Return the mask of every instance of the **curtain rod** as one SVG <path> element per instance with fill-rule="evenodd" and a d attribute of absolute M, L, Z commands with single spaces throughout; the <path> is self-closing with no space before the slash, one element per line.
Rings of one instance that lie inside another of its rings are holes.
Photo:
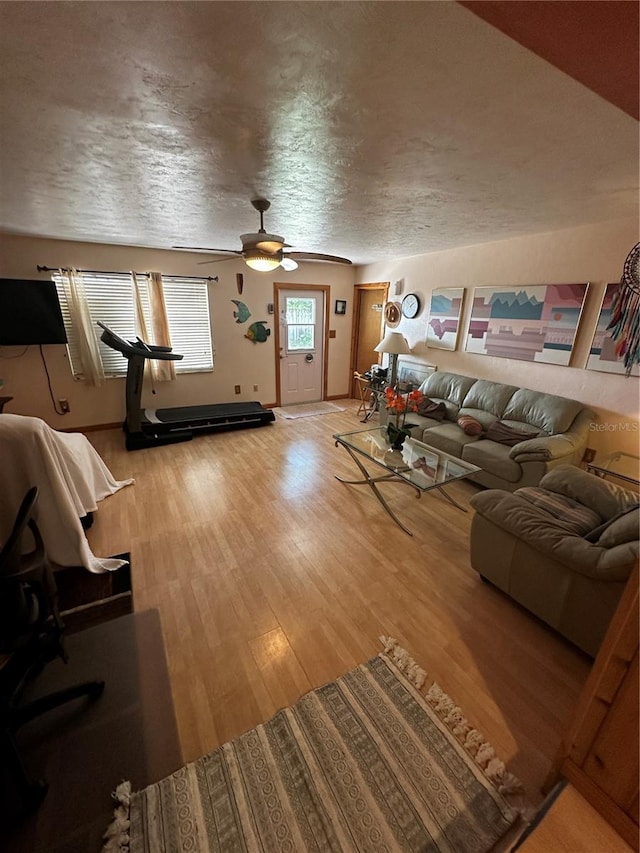
<path fill-rule="evenodd" d="M 80 269 L 76 272 L 92 273 L 94 274 L 125 275 L 130 271 L 125 272 L 119 271 L 93 270 L 84 270 Z M 57 272 L 61 270 L 65 272 L 71 271 L 71 268 L 58 267 L 54 268 L 37 264 L 37 270 L 40 272 Z M 186 279 L 212 281 L 219 282 L 218 276 L 213 277 L 209 276 L 174 276 L 176 277 Z M 135 275 L 148 277 L 151 274 L 146 272 L 142 273 L 133 271 Z"/>

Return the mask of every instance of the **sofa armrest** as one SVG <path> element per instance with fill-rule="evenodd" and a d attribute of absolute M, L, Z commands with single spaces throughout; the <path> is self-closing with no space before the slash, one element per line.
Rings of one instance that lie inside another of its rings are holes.
<path fill-rule="evenodd" d="M 524 440 L 513 447 L 510 453 L 511 458 L 520 463 L 528 461 L 557 461 L 565 458 L 567 462 L 579 462 L 587 444 L 590 426 L 595 418 L 594 412 L 585 408 L 576 417 L 570 427 L 566 432 L 548 436 L 542 436 Z"/>
<path fill-rule="evenodd" d="M 569 532 L 562 522 L 515 494 L 494 489 L 475 494 L 470 501 L 476 512 L 492 523 L 524 542 L 534 549 L 548 555 L 568 568 L 585 576 L 604 581 L 626 581 L 638 556 L 638 541 L 607 549 L 589 542 L 579 535 Z"/>
<path fill-rule="evenodd" d="M 580 445 L 573 439 L 571 433 L 544 437 L 542 436 L 522 441 L 512 447 L 509 456 L 516 462 L 556 460 L 573 456 Z"/>

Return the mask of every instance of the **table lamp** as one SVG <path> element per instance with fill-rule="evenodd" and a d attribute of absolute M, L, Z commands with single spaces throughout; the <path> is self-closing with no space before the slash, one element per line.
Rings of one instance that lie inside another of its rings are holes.
<path fill-rule="evenodd" d="M 391 368 L 390 385 L 394 388 L 397 378 L 397 367 L 398 355 L 403 354 L 410 354 L 411 350 L 404 336 L 400 332 L 392 331 L 388 331 L 383 339 L 374 349 L 377 352 L 389 354 Z"/>

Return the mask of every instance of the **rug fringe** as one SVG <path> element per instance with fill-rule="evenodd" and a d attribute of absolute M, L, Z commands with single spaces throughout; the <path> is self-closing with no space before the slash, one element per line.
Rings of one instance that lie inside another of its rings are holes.
<path fill-rule="evenodd" d="M 114 809 L 114 819 L 107 829 L 103 836 L 104 844 L 102 848 L 102 853 L 129 853 L 130 845 L 130 838 L 129 834 L 130 820 L 131 783 L 126 781 L 118 785 L 112 796 L 119 805 Z"/>
<path fill-rule="evenodd" d="M 501 794 L 509 796 L 523 792 L 523 786 L 519 779 L 508 771 L 503 761 L 497 758 L 494 749 L 479 731 L 471 726 L 461 710 L 435 681 L 425 694 L 427 700 L 434 710 L 451 731 L 464 748 L 474 759 L 476 763 L 493 783 Z"/>
<path fill-rule="evenodd" d="M 400 646 L 395 638 L 380 636 L 380 640 L 384 647 L 383 654 L 390 658 L 401 671 L 404 672 L 410 682 L 419 689 L 423 686 L 427 675 L 426 671 L 418 665 L 414 659 L 410 656 L 407 650 Z"/>
<path fill-rule="evenodd" d="M 495 750 L 479 731 L 471 726 L 461 710 L 435 681 L 426 692 L 425 697 L 436 713 L 501 794 L 505 796 L 513 796 L 523 793 L 523 786 L 519 779 L 508 771 L 503 761 L 496 757 Z M 399 645 L 396 639 L 382 635 L 379 639 L 384 647 L 382 654 L 390 659 L 407 677 L 409 681 L 419 689 L 423 686 L 427 675 L 426 671 L 418 665 L 405 648 Z"/>

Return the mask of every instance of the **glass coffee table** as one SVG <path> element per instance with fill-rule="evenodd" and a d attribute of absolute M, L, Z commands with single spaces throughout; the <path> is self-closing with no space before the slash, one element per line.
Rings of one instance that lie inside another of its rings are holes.
<path fill-rule="evenodd" d="M 463 511 L 468 511 L 448 494 L 443 487 L 454 480 L 460 480 L 482 469 L 476 466 L 412 438 L 406 438 L 401 450 L 393 450 L 387 437 L 386 426 L 380 426 L 375 428 L 334 435 L 335 445 L 344 447 L 362 473 L 364 479 L 348 480 L 336 475 L 336 479 L 346 484 L 369 486 L 386 511 L 407 534 L 414 535 L 397 517 L 388 504 L 378 487 L 381 482 L 403 483 L 415 489 L 417 499 L 424 493 L 436 489 L 452 504 Z M 387 472 L 373 477 L 363 463 L 363 459 L 374 463 Z"/>

